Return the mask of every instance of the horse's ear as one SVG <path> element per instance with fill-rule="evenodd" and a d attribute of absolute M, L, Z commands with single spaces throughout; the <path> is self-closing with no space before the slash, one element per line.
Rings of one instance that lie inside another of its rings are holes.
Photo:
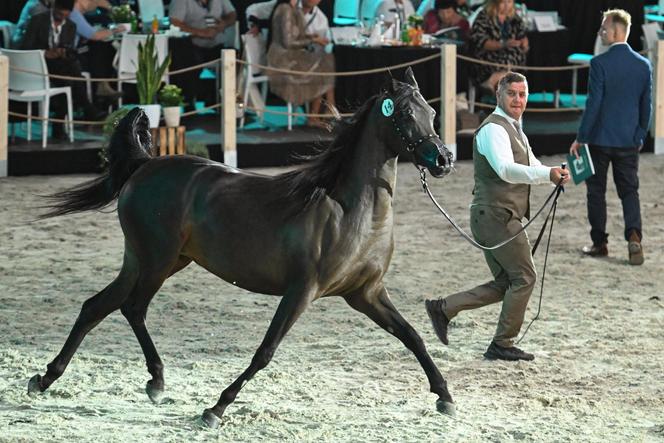
<path fill-rule="evenodd" d="M 408 67 L 405 73 L 405 82 L 417 89 L 419 89 L 419 87 L 416 80 L 411 67 Z"/>
<path fill-rule="evenodd" d="M 391 77 L 388 78 L 387 77 L 380 90 L 388 94 L 394 94 L 397 88 L 398 83 L 396 80 Z"/>

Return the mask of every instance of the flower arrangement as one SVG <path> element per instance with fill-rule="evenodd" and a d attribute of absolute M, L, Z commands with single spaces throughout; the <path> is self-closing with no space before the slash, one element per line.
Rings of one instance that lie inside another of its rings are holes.
<path fill-rule="evenodd" d="M 422 16 L 416 15 L 410 15 L 407 20 L 408 25 L 403 31 L 401 36 L 403 42 L 409 45 L 414 46 L 420 46 L 422 43 L 423 30 L 422 27 L 424 21 Z"/>
<path fill-rule="evenodd" d="M 121 5 L 112 7 L 110 12 L 110 16 L 114 23 L 131 23 L 135 15 L 129 4 L 126 3 Z"/>

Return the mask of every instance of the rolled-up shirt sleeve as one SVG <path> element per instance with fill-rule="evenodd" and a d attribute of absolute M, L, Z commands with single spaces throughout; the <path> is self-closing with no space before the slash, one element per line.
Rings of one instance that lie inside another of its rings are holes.
<path fill-rule="evenodd" d="M 541 184 L 549 182 L 550 171 L 550 167 L 542 165 L 540 161 L 535 158 L 530 148 L 529 153 L 530 166 L 520 164 L 515 162 L 508 133 L 504 128 L 499 125 L 493 123 L 489 123 L 482 128 L 478 133 L 476 137 L 477 145 L 479 153 L 485 156 L 491 167 L 501 179 L 509 183 L 518 184 Z"/>

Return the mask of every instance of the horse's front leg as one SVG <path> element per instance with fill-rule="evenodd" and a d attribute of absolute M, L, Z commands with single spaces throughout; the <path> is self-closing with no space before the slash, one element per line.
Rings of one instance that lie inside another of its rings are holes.
<path fill-rule="evenodd" d="M 393 305 L 386 289 L 382 284 L 361 290 L 344 297 L 348 304 L 356 310 L 365 314 L 381 327 L 401 341 L 407 348 L 413 352 L 424 370 L 430 383 L 430 391 L 438 395 L 437 408 L 440 412 L 453 416 L 455 412 L 454 404 L 451 396 L 448 391 L 446 382 L 430 357 L 421 338 L 415 330 L 403 317 Z"/>
<path fill-rule="evenodd" d="M 309 289 L 305 290 L 289 291 L 282 299 L 267 331 L 263 341 L 257 350 L 248 368 L 229 386 L 224 390 L 215 406 L 205 410 L 201 418 L 210 428 L 217 428 L 220 423 L 220 418 L 228 405 L 232 403 L 244 385 L 248 381 L 260 370 L 267 366 L 284 336 L 298 318 L 305 310 L 313 298 L 314 290 Z"/>

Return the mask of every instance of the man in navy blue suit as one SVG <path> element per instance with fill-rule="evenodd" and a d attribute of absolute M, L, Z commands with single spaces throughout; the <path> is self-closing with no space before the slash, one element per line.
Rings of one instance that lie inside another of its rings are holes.
<path fill-rule="evenodd" d="M 576 139 L 570 147 L 570 153 L 578 156 L 578 151 L 582 144 L 588 144 L 595 168 L 595 175 L 587 180 L 587 208 L 591 231 L 592 246 L 583 247 L 583 254 L 596 257 L 608 255 L 606 224 L 607 217 L 606 200 L 607 172 L 610 163 L 613 168 L 613 178 L 622 203 L 625 226 L 624 235 L 628 243 L 629 264 L 640 265 L 645 261 L 641 244 L 642 232 L 640 209 L 638 170 L 639 154 L 648 130 L 651 114 L 652 70 L 649 61 L 634 51 L 626 42 L 631 27 L 631 16 L 623 10 L 613 9 L 605 12 L 599 34 L 603 44 L 611 47 L 606 52 L 591 59 L 587 104 Z"/>

